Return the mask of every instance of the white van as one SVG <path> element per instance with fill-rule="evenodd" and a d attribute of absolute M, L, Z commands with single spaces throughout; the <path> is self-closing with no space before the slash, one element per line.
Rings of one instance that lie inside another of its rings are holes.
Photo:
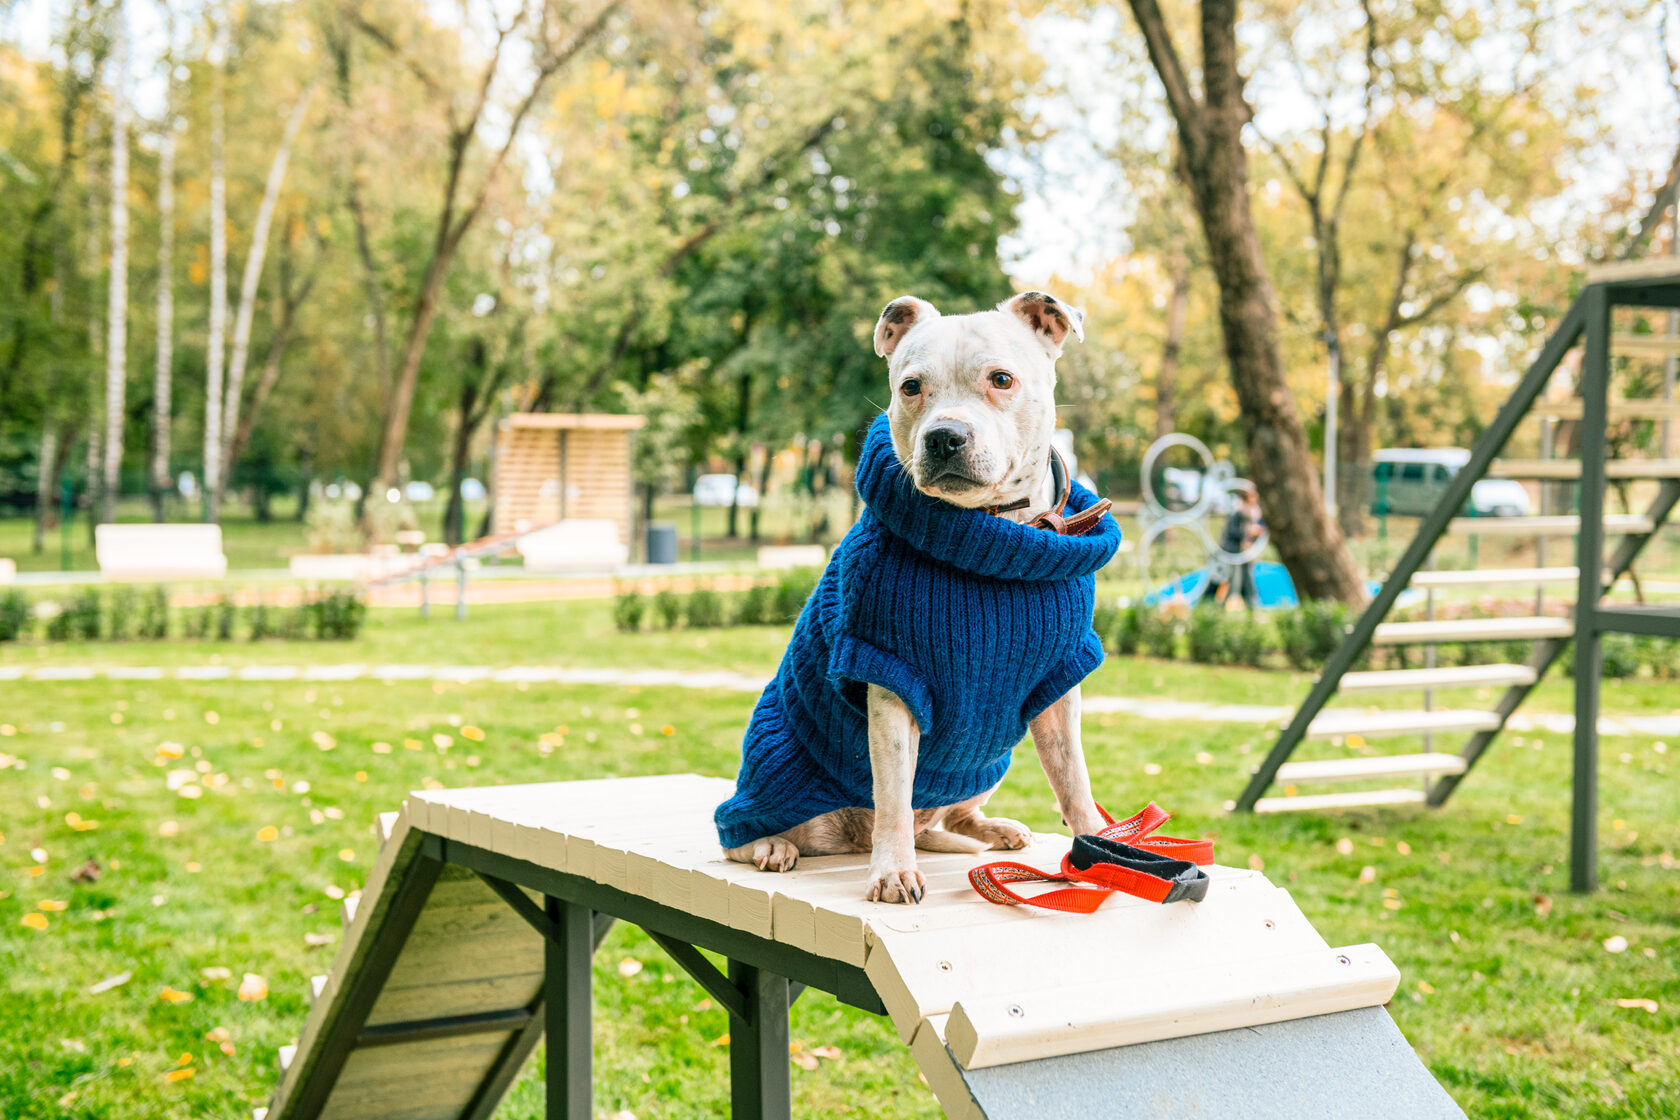
<path fill-rule="evenodd" d="M 1470 451 L 1458 448 L 1438 449 L 1384 449 L 1374 452 L 1371 476 L 1371 512 L 1375 515 L 1425 516 L 1436 506 L 1451 480 L 1469 463 Z M 1469 516 L 1488 517 L 1526 516 L 1531 511 L 1529 495 L 1519 482 L 1512 480 L 1484 479 L 1474 483 L 1465 511 Z"/>

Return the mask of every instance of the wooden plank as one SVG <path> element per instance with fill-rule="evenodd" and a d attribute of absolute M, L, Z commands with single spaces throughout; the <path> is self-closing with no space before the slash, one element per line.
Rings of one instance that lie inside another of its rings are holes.
<path fill-rule="evenodd" d="M 984 926 L 895 933 L 872 921 L 866 970 L 903 1041 L 910 1042 L 923 1019 L 950 1011 L 958 1001 L 977 992 L 1001 994 L 1112 980 L 1119 985 L 1142 971 L 1194 969 L 1200 959 L 1301 952 L 1326 945 L 1287 893 L 1260 877 L 1243 876 L 1218 882 L 1203 903 L 1164 905 L 1115 894 L 1092 916 L 986 904 L 1003 920 Z"/>
<path fill-rule="evenodd" d="M 1502 460 L 1495 460 L 1489 473 L 1489 477 L 1554 480 L 1574 480 L 1580 477 L 1581 463 L 1574 459 L 1528 460 Z M 1660 479 L 1680 477 L 1680 459 L 1608 459 L 1605 464 L 1606 477 L 1614 479 Z"/>
<path fill-rule="evenodd" d="M 1426 752 L 1415 754 L 1380 756 L 1363 756 L 1343 759 L 1298 761 L 1285 764 L 1278 771 L 1277 782 L 1327 782 L 1343 780 L 1368 780 L 1410 777 L 1432 777 L 1450 773 L 1456 774 L 1465 772 L 1466 763 L 1459 755 L 1442 752 Z"/>
<path fill-rule="evenodd" d="M 1502 723 L 1498 713 L 1473 710 L 1394 711 L 1390 710 L 1370 712 L 1346 709 L 1325 709 L 1309 726 L 1306 737 L 1310 739 L 1327 739 L 1358 735 L 1373 738 L 1490 730 L 1497 728 Z"/>
<path fill-rule="evenodd" d="M 946 1025 L 947 1041 L 953 1055 L 967 1070 L 1350 1010 L 1384 1004 L 1398 987 L 1399 971 L 1376 945 L 1367 944 L 1264 958 L 1235 955 L 1204 960 L 1186 970 L 1137 969 L 1125 979 L 971 997 L 958 1001 Z"/>
<path fill-rule="evenodd" d="M 1469 641 L 1514 640 L 1535 640 L 1573 636 L 1575 627 L 1571 618 L 1526 617 L 1385 623 L 1378 626 L 1372 639 L 1374 644 L 1383 645 Z"/>
<path fill-rule="evenodd" d="M 476 1034 L 357 1049 L 350 1054 L 338 1083 L 321 1114 L 321 1120 L 455 1120 L 510 1038 L 510 1031 Z"/>
<path fill-rule="evenodd" d="M 586 414 L 566 413 L 514 413 L 502 420 L 501 424 L 504 429 L 557 431 L 561 429 L 633 431 L 645 427 L 646 418 L 639 415 L 595 413 Z"/>
<path fill-rule="evenodd" d="M 1513 536 L 1527 537 L 1573 535 L 1579 531 L 1580 519 L 1575 515 L 1536 515 L 1512 517 L 1457 517 L 1450 522 L 1448 531 L 1456 535 Z M 1603 518 L 1606 534 L 1639 534 L 1652 532 L 1653 526 L 1650 519 L 1640 515 L 1612 514 Z"/>
<path fill-rule="evenodd" d="M 1426 796 L 1421 789 L 1392 789 L 1343 793 L 1261 798 L 1255 805 L 1254 811 L 1259 813 L 1297 811 L 1313 811 L 1349 808 L 1388 806 L 1425 803 Z"/>
<path fill-rule="evenodd" d="M 1636 260 L 1617 261 L 1589 265 L 1586 269 L 1586 284 L 1592 284 L 1645 280 L 1680 279 L 1680 259 L 1665 257 L 1649 257 Z"/>
<path fill-rule="evenodd" d="M 1612 353 L 1619 356 L 1658 358 L 1680 355 L 1680 336 L 1643 333 L 1625 331 L 1612 333 Z"/>
<path fill-rule="evenodd" d="M 949 1016 L 938 1015 L 922 1021 L 909 1045 L 913 1057 L 948 1120 L 985 1120 L 985 1115 L 974 1099 L 945 1043 L 945 1025 Z"/>
<path fill-rule="evenodd" d="M 1608 417 L 1610 421 L 1631 420 L 1656 420 L 1680 418 L 1680 402 L 1666 402 L 1659 399 L 1625 399 L 1611 402 L 1608 406 Z M 1530 411 L 1530 416 L 1563 420 L 1581 420 L 1583 415 L 1582 402 L 1578 399 L 1568 399 L 1559 401 L 1536 403 Z"/>
<path fill-rule="evenodd" d="M 1535 670 L 1527 665 L 1499 664 L 1345 673 L 1337 688 L 1341 695 L 1357 695 L 1427 689 L 1474 688 L 1533 684 L 1537 678 Z"/>
<path fill-rule="evenodd" d="M 1410 582 L 1411 588 L 1432 589 L 1510 585 L 1533 586 L 1545 584 L 1575 584 L 1578 579 L 1578 569 L 1572 566 L 1542 568 L 1450 570 L 1422 571 L 1415 573 Z"/>

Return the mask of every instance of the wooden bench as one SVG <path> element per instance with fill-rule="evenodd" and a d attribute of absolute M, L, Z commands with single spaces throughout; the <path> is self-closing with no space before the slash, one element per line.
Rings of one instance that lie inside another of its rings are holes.
<path fill-rule="evenodd" d="M 620 541 L 618 523 L 610 519 L 567 519 L 518 538 L 516 548 L 527 568 L 542 570 L 569 568 L 617 568 L 628 562 L 628 547 Z"/>
<path fill-rule="evenodd" d="M 791 1115 L 788 1008 L 808 986 L 889 1018 L 949 1118 L 1007 1120 L 1117 1115 L 1282 1118 L 1463 1117 L 1406 1044 L 1381 1005 L 1395 993 L 1399 973 L 1376 945 L 1328 946 L 1287 894 L 1255 870 L 1213 866 L 1207 900 L 1163 906 L 1118 895 L 1089 917 L 989 905 L 967 886 L 967 869 L 999 854 L 919 856 L 930 890 L 920 907 L 864 902 L 866 856 L 805 858 L 795 872 L 774 875 L 721 859 L 710 815 L 734 787 L 726 780 L 684 775 L 416 793 L 379 823 L 384 844 L 359 900 L 346 908 L 346 935 L 330 973 L 313 982 L 314 999 L 297 1044 L 282 1051 L 283 1072 L 266 1120 L 489 1117 L 541 1036 L 548 1034 L 547 1117 L 591 1119 L 591 956 L 615 919 L 637 923 L 729 1013 L 733 1115 L 741 1120 Z M 1049 869 L 1068 848 L 1067 837 L 1044 836 L 1014 857 Z M 728 958 L 721 971 L 699 949 Z"/>
<path fill-rule="evenodd" d="M 223 551 L 221 528 L 215 524 L 189 523 L 114 523 L 95 526 L 96 557 L 103 576 L 108 579 L 145 580 L 187 579 L 223 579 L 227 572 L 227 561 Z"/>

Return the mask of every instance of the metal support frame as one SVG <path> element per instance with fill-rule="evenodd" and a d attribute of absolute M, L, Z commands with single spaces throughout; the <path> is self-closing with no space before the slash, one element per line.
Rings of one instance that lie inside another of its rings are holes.
<path fill-rule="evenodd" d="M 1584 336 L 1585 345 L 1579 387 L 1582 410 L 1576 503 L 1580 524 L 1576 539 L 1578 578 L 1575 612 L 1574 657 L 1575 722 L 1572 788 L 1571 889 L 1586 893 L 1596 888 L 1598 731 L 1603 632 L 1614 631 L 1680 638 L 1680 609 L 1665 607 L 1604 607 L 1603 597 L 1626 571 L 1680 499 L 1680 481 L 1665 480 L 1649 512 L 1653 532 L 1626 535 L 1608 563 L 1604 555 L 1604 513 L 1612 308 L 1619 306 L 1680 309 L 1680 279 L 1591 283 L 1574 303 L 1433 510 L 1380 590 L 1328 661 L 1310 693 L 1233 806 L 1237 811 L 1251 811 L 1355 662 L 1469 494 L 1537 398 L 1565 353 Z M 1429 788 L 1427 804 L 1439 807 L 1458 786 L 1535 684 L 1511 686 L 1497 707 L 1499 726 L 1472 736 L 1460 756 L 1467 762 L 1464 773 L 1442 776 Z M 1538 680 L 1566 649 L 1567 639 L 1538 642 L 1530 661 Z"/>
<path fill-rule="evenodd" d="M 1343 675 L 1367 648 L 1376 629 L 1469 496 L 1473 483 L 1483 477 L 1500 449 L 1537 398 L 1560 360 L 1580 336 L 1584 319 L 1582 304 L 1576 301 L 1473 450 L 1469 463 L 1453 477 L 1440 501 L 1422 523 L 1393 571 L 1324 667 L 1308 697 L 1234 803 L 1235 811 L 1250 812 L 1275 779 L 1278 770 L 1306 735 L 1307 728 L 1335 692 Z"/>
<path fill-rule="evenodd" d="M 472 1120 L 487 1120 L 545 1029 L 549 1039 L 547 1120 L 583 1120 L 591 1115 L 591 958 L 616 919 L 639 925 L 729 1013 L 732 1115 L 738 1120 L 790 1120 L 791 1076 L 788 1060 L 789 1008 L 807 986 L 818 987 L 855 1006 L 884 1016 L 885 1009 L 864 970 L 740 931 L 607 886 L 444 838 L 428 836 L 439 860 L 470 869 L 545 939 L 545 981 L 542 995 L 531 1008 L 491 1013 L 503 1029 L 518 1028 L 465 1114 Z M 727 958 L 727 975 L 700 952 L 703 947 Z M 540 907 L 527 890 L 545 896 Z"/>

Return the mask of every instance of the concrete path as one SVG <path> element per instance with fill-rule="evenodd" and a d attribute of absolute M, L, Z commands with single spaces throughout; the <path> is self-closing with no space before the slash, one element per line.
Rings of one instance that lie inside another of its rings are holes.
<path fill-rule="evenodd" d="M 339 664 L 305 666 L 281 665 L 146 667 L 100 666 L 0 666 L 0 681 L 154 680 L 276 682 L 291 681 L 352 681 L 361 680 L 526 683 L 686 688 L 757 693 L 768 683 L 768 677 L 722 671 L 710 672 L 545 666 L 494 667 L 477 665 Z M 1295 709 L 1290 706 L 1224 704 L 1086 694 L 1082 710 L 1094 714 L 1124 714 L 1144 719 L 1258 725 L 1274 728 L 1289 720 Z M 1601 735 L 1680 736 L 1680 714 L 1601 717 Z M 1574 722 L 1571 714 L 1518 713 L 1507 721 L 1508 731 L 1571 734 Z"/>

